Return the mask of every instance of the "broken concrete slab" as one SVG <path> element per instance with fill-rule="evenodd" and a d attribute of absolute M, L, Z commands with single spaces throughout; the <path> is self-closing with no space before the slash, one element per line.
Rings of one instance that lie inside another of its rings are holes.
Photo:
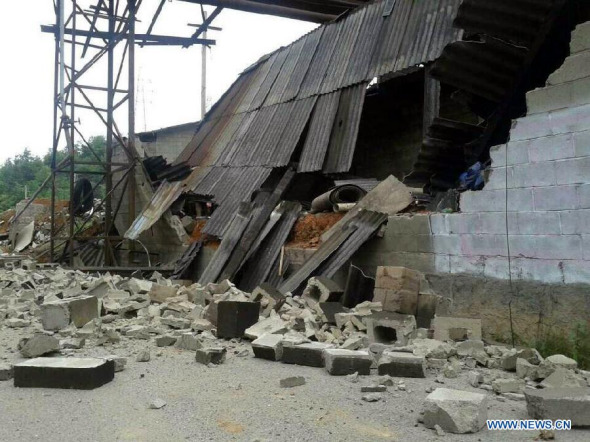
<path fill-rule="evenodd" d="M 32 358 L 59 351 L 60 349 L 59 341 L 57 338 L 43 334 L 36 334 L 29 338 L 22 338 L 18 345 L 18 348 L 22 356 L 26 358 Z"/>
<path fill-rule="evenodd" d="M 271 316 L 260 321 L 245 330 L 244 335 L 247 339 L 255 340 L 266 334 L 277 334 L 282 335 L 288 331 L 288 326 L 287 322 L 283 320 L 278 316 Z"/>
<path fill-rule="evenodd" d="M 384 385 L 369 385 L 367 386 L 361 386 L 361 393 L 381 393 L 387 391 L 387 387 Z"/>
<path fill-rule="evenodd" d="M 435 339 L 415 339 L 412 343 L 413 354 L 415 355 L 424 356 L 429 359 L 438 359 L 445 360 L 457 353 L 455 347 L 448 343 L 439 341 Z"/>
<path fill-rule="evenodd" d="M 283 352 L 281 360 L 283 363 L 316 367 L 325 367 L 324 354 L 324 350 L 332 348 L 334 345 L 316 342 L 297 344 L 287 341 L 283 341 Z"/>
<path fill-rule="evenodd" d="M 60 345 L 62 349 L 80 349 L 84 347 L 86 341 L 85 338 L 68 338 L 70 339 L 65 339 L 60 341 Z"/>
<path fill-rule="evenodd" d="M 177 339 L 176 337 L 168 335 L 164 335 L 157 338 L 156 339 L 156 343 L 157 347 L 166 347 L 174 345 L 176 343 Z"/>
<path fill-rule="evenodd" d="M 482 373 L 474 371 L 472 371 L 468 373 L 468 381 L 471 386 L 475 388 L 478 388 L 484 381 L 484 377 Z"/>
<path fill-rule="evenodd" d="M 425 358 L 422 356 L 416 356 L 410 353 L 384 351 L 378 363 L 378 373 L 381 375 L 387 375 L 395 377 L 424 378 L 425 376 Z"/>
<path fill-rule="evenodd" d="M 220 301 L 217 306 L 217 337 L 226 339 L 237 338 L 243 338 L 245 330 L 257 323 L 259 319 L 260 304 L 252 302 L 230 301 Z"/>
<path fill-rule="evenodd" d="M 340 302 L 320 302 L 318 305 L 319 312 L 320 310 L 323 315 L 323 322 L 330 324 L 336 324 L 336 320 L 335 316 L 336 314 L 345 313 L 349 310 L 343 306 Z"/>
<path fill-rule="evenodd" d="M 136 358 L 136 362 L 149 362 L 151 359 L 151 355 L 149 350 L 148 349 L 144 349 L 137 354 Z"/>
<path fill-rule="evenodd" d="M 518 379 L 499 378 L 492 381 L 492 387 L 493 391 L 499 394 L 508 393 L 520 393 L 524 390 L 525 386 L 524 380 Z"/>
<path fill-rule="evenodd" d="M 555 371 L 541 382 L 540 386 L 544 388 L 564 388 L 587 387 L 588 385 L 587 381 L 580 375 L 579 375 L 572 370 L 567 369 L 563 367 L 557 367 Z"/>
<path fill-rule="evenodd" d="M 14 365 L 14 386 L 22 388 L 56 388 L 89 390 L 97 388 L 113 380 L 115 371 L 115 361 L 95 358 L 37 358 Z"/>
<path fill-rule="evenodd" d="M 487 400 L 484 394 L 442 388 L 438 388 L 427 396 L 425 402 L 424 417 L 423 415 L 424 425 L 428 428 L 434 428 L 437 424 L 446 432 L 458 434 L 467 433 L 473 433 L 477 432 L 483 428 L 487 419 Z"/>
<path fill-rule="evenodd" d="M 343 289 L 334 281 L 325 277 L 320 276 L 310 278 L 303 292 L 302 297 L 311 307 L 321 302 L 335 302 L 339 301 L 343 294 Z"/>
<path fill-rule="evenodd" d="M 195 355 L 196 362 L 206 365 L 212 364 L 219 365 L 225 362 L 227 350 L 221 347 L 209 347 L 207 348 L 202 348 L 197 350 Z"/>
<path fill-rule="evenodd" d="M 165 303 L 168 298 L 177 297 L 178 288 L 171 286 L 165 286 L 157 284 L 153 284 L 149 292 L 149 297 L 152 302 L 161 303 Z"/>
<path fill-rule="evenodd" d="M 304 377 L 302 376 L 293 376 L 295 377 L 290 377 L 281 379 L 280 382 L 280 387 L 283 388 L 292 388 L 300 386 L 305 385 L 306 381 Z"/>
<path fill-rule="evenodd" d="M 182 333 L 175 343 L 175 347 L 181 349 L 186 350 L 195 351 L 201 347 L 202 345 L 197 337 L 191 333 Z"/>
<path fill-rule="evenodd" d="M 282 342 L 284 336 L 275 334 L 265 334 L 252 342 L 252 349 L 256 358 L 264 359 L 274 361 L 278 361 L 282 359 L 283 346 Z"/>
<path fill-rule="evenodd" d="M 179 317 L 171 316 L 172 315 L 160 318 L 161 323 L 175 329 L 189 329 L 192 323 L 191 320 Z"/>
<path fill-rule="evenodd" d="M 92 320 L 100 317 L 100 304 L 98 299 L 94 296 L 85 295 L 74 298 L 66 299 L 59 301 L 41 304 L 41 319 L 44 330 L 56 331 L 66 328 L 70 323 L 74 323 L 79 329 Z"/>
<path fill-rule="evenodd" d="M 161 399 L 157 398 L 153 400 L 152 400 L 148 406 L 149 409 L 160 409 L 167 405 L 166 401 L 165 401 Z"/>
<path fill-rule="evenodd" d="M 9 380 L 13 378 L 13 366 L 9 364 L 0 363 L 0 381 L 5 381 Z"/>
<path fill-rule="evenodd" d="M 572 426 L 576 427 L 585 426 L 590 426 L 590 388 L 550 388 L 541 390 L 531 389 L 526 389 L 524 392 L 527 404 L 527 409 L 530 417 L 536 419 L 544 419 L 559 420 L 557 419 L 571 420 Z"/>
<path fill-rule="evenodd" d="M 286 300 L 286 296 L 273 286 L 267 283 L 263 283 L 254 289 L 251 295 L 251 300 L 254 302 L 259 302 L 261 307 L 261 316 L 266 317 L 270 315 L 270 311 L 273 310 L 278 312 Z"/>
<path fill-rule="evenodd" d="M 369 375 L 371 366 L 374 361 L 368 351 L 357 351 L 341 349 L 326 349 L 324 352 L 325 367 L 329 374 L 338 376 L 356 373 L 360 375 Z"/>

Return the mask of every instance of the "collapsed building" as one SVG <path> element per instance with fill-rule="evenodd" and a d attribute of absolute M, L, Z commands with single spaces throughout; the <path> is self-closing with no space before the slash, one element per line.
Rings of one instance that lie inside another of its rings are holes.
<path fill-rule="evenodd" d="M 451 300 L 454 315 L 481 317 L 488 333 L 503 336 L 515 326 L 518 334 L 533 339 L 553 326 L 566 331 L 575 323 L 585 323 L 590 266 L 585 249 L 586 229 L 588 174 L 584 172 L 588 100 L 588 72 L 580 36 L 571 40 L 574 28 L 588 19 L 588 6 L 578 1 L 509 1 L 458 0 L 413 2 L 373 1 L 315 29 L 292 44 L 267 55 L 245 70 L 203 119 L 187 146 L 171 164 L 159 164 L 160 171 L 151 174 L 149 157 L 137 174 L 138 196 L 144 206 L 131 226 L 124 215 L 116 220 L 117 230 L 142 243 L 131 260 L 158 262 L 174 267 L 176 276 L 206 283 L 230 279 L 242 289 L 251 290 L 265 281 L 284 291 L 299 292 L 310 276 L 325 276 L 345 287 L 356 267 L 370 277 L 380 265 L 406 266 L 426 273 L 433 288 Z M 312 244 L 302 248 L 285 246 L 295 224 L 313 208 L 312 201 L 321 196 L 328 199 L 328 209 L 346 210 L 360 199 L 360 203 Z M 335 188 L 342 197 L 333 202 Z M 198 235 L 190 236 L 197 221 Z"/>

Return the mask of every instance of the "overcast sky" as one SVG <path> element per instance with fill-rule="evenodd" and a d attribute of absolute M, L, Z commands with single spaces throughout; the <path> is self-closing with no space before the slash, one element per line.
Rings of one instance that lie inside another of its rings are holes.
<path fill-rule="evenodd" d="M 0 37 L 3 61 L 0 78 L 3 87 L 0 126 L 2 130 L 2 148 L 0 152 L 0 162 L 17 154 L 27 147 L 36 154 L 44 154 L 51 147 L 52 129 L 52 108 L 54 40 L 53 35 L 40 33 L 40 24 L 54 24 L 52 0 L 20 0 L 11 2 L 0 16 Z M 175 47 L 149 48 L 137 48 L 136 94 L 137 131 L 149 130 L 200 119 L 200 98 L 201 46 L 195 46 L 187 50 Z M 224 10 L 213 24 L 224 29 L 220 32 L 210 32 L 209 37 L 218 41 L 208 55 L 208 106 L 214 103 L 236 78 L 240 72 L 265 54 L 289 43 L 316 27 L 311 23 L 228 10 Z M 168 1 L 153 33 L 189 36 L 194 30 L 185 24 L 201 22 L 200 6 L 175 0 Z M 104 134 L 103 125 L 88 111 L 79 111 L 80 127 L 87 136 Z M 138 19 L 143 21 L 138 26 L 138 33 L 144 32 L 160 0 L 144 0 Z M 106 64 L 98 64 L 81 84 L 106 85 Z M 126 133 L 125 109 L 117 118 L 117 125 Z M 85 8 L 97 1 L 77 0 Z M 101 96 L 94 95 L 98 105 L 104 104 Z"/>

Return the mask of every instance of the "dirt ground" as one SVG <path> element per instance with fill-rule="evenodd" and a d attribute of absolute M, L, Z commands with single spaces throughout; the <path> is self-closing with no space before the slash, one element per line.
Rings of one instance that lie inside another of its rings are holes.
<path fill-rule="evenodd" d="M 236 353 L 250 345 L 238 344 L 229 352 L 226 364 L 213 368 L 195 363 L 193 352 L 169 348 L 160 349 L 145 341 L 130 341 L 110 346 L 77 351 L 77 355 L 101 356 L 115 354 L 128 357 L 127 369 L 117 374 L 113 382 L 93 391 L 34 389 L 16 389 L 11 381 L 0 382 L 0 441 L 213 441 L 222 440 L 267 441 L 437 441 L 441 439 L 463 441 L 533 441 L 539 434 L 535 432 L 491 432 L 484 430 L 476 434 L 437 436 L 435 432 L 416 423 L 429 387 L 444 387 L 483 392 L 468 385 L 465 370 L 458 379 L 446 379 L 444 385 L 436 383 L 432 373 L 425 379 L 404 379 L 408 391 L 395 391 L 391 386 L 381 402 L 369 403 L 362 401 L 361 385 L 370 385 L 377 375 L 361 377 L 357 384 L 344 377 L 332 377 L 322 369 L 289 365 L 254 359 L 252 353 L 239 357 Z M 489 397 L 489 418 L 508 418 L 527 419 L 525 403 L 508 400 L 500 401 L 490 392 Z M 0 361 L 17 362 L 20 357 L 15 350 L 20 331 L 11 329 L 0 330 Z M 590 441 L 590 431 L 577 431 L 557 433 L 556 441 Z M 279 387 L 280 378 L 298 375 L 306 377 L 306 385 L 289 389 Z M 151 348 L 152 360 L 145 363 L 135 362 L 135 353 L 144 348 Z M 165 400 L 168 404 L 161 410 L 148 409 L 148 404 L 157 397 Z"/>

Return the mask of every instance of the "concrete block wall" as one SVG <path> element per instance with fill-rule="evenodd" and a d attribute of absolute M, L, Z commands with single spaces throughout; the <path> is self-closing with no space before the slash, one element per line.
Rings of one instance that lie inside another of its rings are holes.
<path fill-rule="evenodd" d="M 513 280 L 558 284 L 590 284 L 590 23 L 577 28 L 572 37 L 572 54 L 550 78 L 546 87 L 528 93 L 528 115 L 514 122 L 508 144 L 491 148 L 492 166 L 483 191 L 462 193 L 459 213 L 391 217 L 384 237 L 373 240 L 359 251 L 353 260 L 357 265 L 369 267 L 377 265 L 402 265 L 429 273 L 466 274 L 488 278 L 509 279 L 509 252 Z"/>

